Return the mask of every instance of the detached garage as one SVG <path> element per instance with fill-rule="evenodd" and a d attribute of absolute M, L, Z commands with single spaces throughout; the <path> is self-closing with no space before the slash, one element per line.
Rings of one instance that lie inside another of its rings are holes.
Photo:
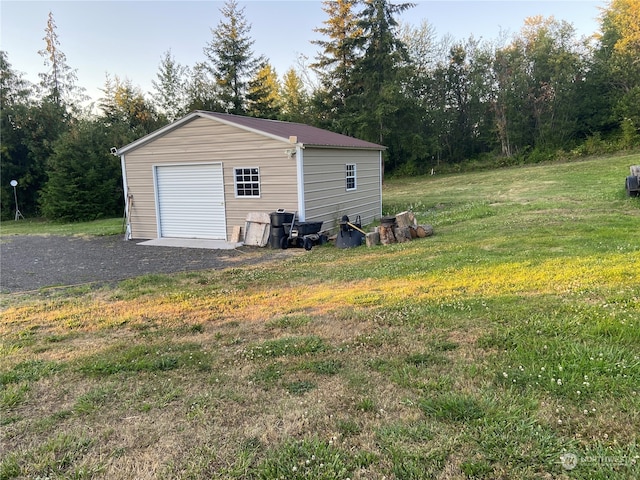
<path fill-rule="evenodd" d="M 270 212 L 280 209 L 298 213 L 299 221 L 323 221 L 323 230 L 335 230 L 342 216 L 360 216 L 364 225 L 381 217 L 382 201 L 381 183 L 383 146 L 306 125 L 219 113 L 196 111 L 116 151 L 121 158 L 126 203 L 127 239 L 186 238 L 228 240 L 236 226 L 244 227 L 248 212 Z"/>

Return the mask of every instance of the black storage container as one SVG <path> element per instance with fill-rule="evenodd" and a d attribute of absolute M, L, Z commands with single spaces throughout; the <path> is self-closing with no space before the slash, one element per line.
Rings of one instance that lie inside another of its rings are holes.
<path fill-rule="evenodd" d="M 281 245 L 282 239 L 287 236 L 284 226 L 275 226 L 271 225 L 270 229 L 269 246 L 275 249 L 280 249 Z"/>
<path fill-rule="evenodd" d="M 305 235 L 315 234 L 319 233 L 322 227 L 323 222 L 295 222 L 293 229 L 297 232 L 297 236 L 301 237 Z M 287 223 L 284 225 L 286 234 L 290 233 L 291 227 L 291 223 Z"/>
<path fill-rule="evenodd" d="M 360 216 L 357 217 L 354 223 L 351 223 L 348 216 L 344 215 L 341 220 L 340 225 L 340 229 L 337 235 L 335 243 L 336 247 L 341 248 L 351 248 L 361 246 L 365 239 L 365 235 L 360 231 L 361 227 L 361 223 Z"/>
<path fill-rule="evenodd" d="M 342 230 L 339 231 L 336 237 L 335 245 L 339 248 L 350 248 L 357 247 L 362 245 L 365 239 L 365 235 L 358 231 L 353 229 L 351 229 L 346 231 Z"/>
<path fill-rule="evenodd" d="M 272 227 L 283 227 L 285 223 L 291 223 L 295 214 L 286 212 L 283 210 L 278 210 L 270 213 L 270 222 Z"/>

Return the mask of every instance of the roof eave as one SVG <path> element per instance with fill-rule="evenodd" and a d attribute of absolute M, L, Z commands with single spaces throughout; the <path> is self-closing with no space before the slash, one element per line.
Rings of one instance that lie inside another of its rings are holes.
<path fill-rule="evenodd" d="M 310 147 L 313 148 L 336 149 L 360 150 L 383 151 L 387 149 L 387 147 L 379 145 L 365 146 L 355 146 L 333 145 L 323 145 L 317 144 L 305 143 L 303 146 L 306 148 Z"/>

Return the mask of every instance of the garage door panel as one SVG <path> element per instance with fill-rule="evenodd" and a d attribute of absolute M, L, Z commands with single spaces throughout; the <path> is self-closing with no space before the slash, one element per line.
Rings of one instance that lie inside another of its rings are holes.
<path fill-rule="evenodd" d="M 224 199 L 224 190 L 221 164 L 199 164 L 195 165 L 165 165 L 156 167 L 156 178 L 159 220 L 161 237 L 196 238 L 226 239 L 226 225 Z"/>

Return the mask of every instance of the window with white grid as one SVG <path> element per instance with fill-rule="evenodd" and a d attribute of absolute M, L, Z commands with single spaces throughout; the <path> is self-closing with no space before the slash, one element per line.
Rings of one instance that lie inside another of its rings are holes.
<path fill-rule="evenodd" d="M 260 197 L 260 179 L 259 168 L 255 167 L 251 167 L 249 168 L 235 168 L 235 173 L 234 177 L 236 197 L 247 198 L 256 198 Z"/>
<path fill-rule="evenodd" d="M 357 186 L 356 179 L 356 164 L 346 164 L 346 190 L 349 191 L 356 190 Z"/>

